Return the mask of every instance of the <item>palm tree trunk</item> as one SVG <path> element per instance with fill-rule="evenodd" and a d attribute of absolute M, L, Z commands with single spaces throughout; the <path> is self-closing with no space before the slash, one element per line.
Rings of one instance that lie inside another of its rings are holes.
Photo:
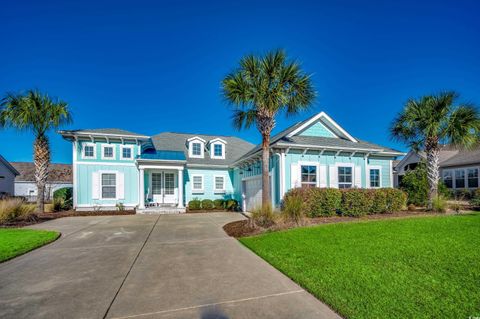
<path fill-rule="evenodd" d="M 45 186 L 48 175 L 48 170 L 50 162 L 50 152 L 48 138 L 45 136 L 37 136 L 34 143 L 34 154 L 35 174 L 35 178 L 37 186 L 37 213 L 44 213 Z"/>
<path fill-rule="evenodd" d="M 269 169 L 270 155 L 269 151 L 270 141 L 270 134 L 262 134 L 262 207 L 266 207 L 271 206 L 270 195 L 270 188 Z"/>
<path fill-rule="evenodd" d="M 428 209 L 432 209 L 433 199 L 437 197 L 438 195 L 439 168 L 439 153 L 438 138 L 428 138 L 426 145 L 427 167 L 427 178 L 429 187 L 428 198 Z"/>

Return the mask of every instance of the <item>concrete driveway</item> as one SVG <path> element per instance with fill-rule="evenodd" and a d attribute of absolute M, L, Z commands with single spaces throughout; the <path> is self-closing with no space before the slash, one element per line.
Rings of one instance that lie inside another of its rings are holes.
<path fill-rule="evenodd" d="M 56 242 L 0 265 L 0 318 L 223 318 L 339 318 L 330 309 L 243 246 L 236 240 L 227 236 L 221 228 L 225 223 L 242 218 L 240 214 L 228 213 L 160 215 L 141 215 L 101 217 L 81 217 L 63 218 L 37 225 L 31 228 L 59 230 L 63 235 Z"/>

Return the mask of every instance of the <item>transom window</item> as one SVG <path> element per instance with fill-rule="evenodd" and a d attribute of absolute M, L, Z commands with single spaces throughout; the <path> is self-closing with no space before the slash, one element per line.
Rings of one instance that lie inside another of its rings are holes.
<path fill-rule="evenodd" d="M 219 144 L 214 144 L 214 156 L 217 157 L 222 157 L 223 155 L 223 145 Z"/>
<path fill-rule="evenodd" d="M 122 150 L 122 158 L 125 159 L 131 159 L 132 157 L 132 149 L 129 147 L 123 147 Z"/>
<path fill-rule="evenodd" d="M 479 178 L 478 180 L 479 175 L 478 168 L 470 168 L 472 169 L 467 169 L 467 175 L 468 187 L 471 188 L 478 188 L 479 184 Z"/>
<path fill-rule="evenodd" d="M 465 188 L 465 171 L 463 170 L 455 170 L 455 188 Z"/>
<path fill-rule="evenodd" d="M 103 157 L 106 158 L 113 158 L 114 156 L 114 151 L 113 146 L 104 146 L 103 149 Z"/>
<path fill-rule="evenodd" d="M 197 156 L 201 156 L 201 143 L 195 143 L 197 142 L 193 143 L 192 144 L 192 155 Z"/>
<path fill-rule="evenodd" d="M 370 173 L 369 171 L 370 177 L 370 187 L 374 188 L 379 187 L 380 187 L 380 170 L 378 169 L 370 169 Z"/>
<path fill-rule="evenodd" d="M 102 187 L 102 198 L 105 199 L 115 199 L 116 197 L 116 174 L 110 173 L 103 173 L 101 177 Z"/>
<path fill-rule="evenodd" d="M 301 168 L 301 187 L 304 188 L 315 187 L 317 184 L 317 167 L 313 165 L 302 165 Z"/>
<path fill-rule="evenodd" d="M 217 192 L 221 191 L 222 193 L 225 189 L 225 180 L 224 176 L 215 176 L 214 183 L 214 190 Z"/>
<path fill-rule="evenodd" d="M 352 183 L 353 178 L 352 177 L 352 167 L 338 167 L 338 187 L 343 189 L 344 188 L 352 188 L 353 184 Z"/>
<path fill-rule="evenodd" d="M 444 171 L 443 174 L 443 179 L 444 183 L 448 189 L 453 187 L 453 183 L 452 172 L 450 171 Z"/>
<path fill-rule="evenodd" d="M 85 145 L 84 148 L 84 157 L 87 158 L 93 158 L 95 155 L 94 150 L 94 146 L 92 145 Z"/>
<path fill-rule="evenodd" d="M 193 175 L 192 178 L 192 190 L 198 192 L 203 191 L 203 176 L 201 175 Z"/>

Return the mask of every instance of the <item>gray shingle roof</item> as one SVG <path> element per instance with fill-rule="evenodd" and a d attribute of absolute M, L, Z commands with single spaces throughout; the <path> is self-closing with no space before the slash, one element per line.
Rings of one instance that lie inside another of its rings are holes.
<path fill-rule="evenodd" d="M 178 133 L 166 132 L 150 137 L 157 151 L 158 150 L 183 151 L 184 153 L 188 164 L 222 165 L 230 165 L 254 147 L 254 145 L 242 139 L 235 137 L 227 136 L 196 134 Z M 191 138 L 197 136 L 203 139 L 208 143 L 208 141 L 218 138 L 224 139 L 227 143 L 225 147 L 225 159 L 214 159 L 210 158 L 210 153 L 205 149 L 204 158 L 189 158 L 187 147 L 188 146 L 187 139 Z"/>
<path fill-rule="evenodd" d="M 61 164 L 51 163 L 49 167 L 49 174 L 47 180 L 49 182 L 67 182 L 71 183 L 73 179 L 72 176 L 72 164 Z M 33 162 L 10 162 L 20 174 L 14 179 L 17 181 L 35 182 L 35 166 Z"/>
<path fill-rule="evenodd" d="M 440 166 L 443 167 L 459 166 L 463 165 L 480 164 L 480 146 L 472 150 L 467 150 L 461 149 L 456 151 L 454 155 L 450 156 L 442 161 L 440 161 Z M 442 154 L 442 151 L 439 153 Z"/>
<path fill-rule="evenodd" d="M 101 128 L 99 129 L 85 129 L 69 130 L 63 131 L 61 132 L 76 133 L 90 133 L 109 134 L 115 134 L 129 136 L 140 136 L 143 134 L 140 134 L 120 129 L 116 128 Z"/>

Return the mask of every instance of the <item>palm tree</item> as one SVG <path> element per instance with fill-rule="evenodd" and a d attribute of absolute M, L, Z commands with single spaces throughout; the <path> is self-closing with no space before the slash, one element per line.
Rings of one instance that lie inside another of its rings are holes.
<path fill-rule="evenodd" d="M 310 76 L 302 71 L 300 65 L 294 61 L 288 61 L 285 52 L 281 49 L 262 56 L 249 55 L 241 59 L 238 68 L 224 78 L 222 83 L 224 98 L 234 106 L 234 112 L 232 117 L 234 127 L 239 130 L 243 128 L 247 129 L 255 124 L 262 137 L 262 204 L 265 208 L 270 203 L 269 162 L 270 135 L 276 123 L 275 118 L 279 112 L 284 111 L 287 116 L 296 114 L 309 108 L 315 99 L 316 95 Z"/>
<path fill-rule="evenodd" d="M 71 116 L 66 103 L 55 98 L 53 99 L 37 90 L 30 90 L 23 94 L 7 93 L 0 103 L 0 127 L 12 127 L 21 130 L 26 130 L 31 131 L 35 134 L 34 148 L 35 177 L 38 191 L 37 196 L 37 212 L 44 213 L 44 200 L 45 186 L 48 175 L 50 160 L 50 153 L 49 140 L 47 134 L 50 129 L 55 129 L 62 125 L 71 122 Z"/>
<path fill-rule="evenodd" d="M 458 94 L 454 92 L 444 92 L 439 94 L 424 96 L 418 99 L 412 99 L 408 100 L 404 107 L 392 124 L 390 130 L 393 138 L 406 143 L 412 150 L 417 151 L 423 150 L 426 154 L 427 160 L 427 174 L 429 189 L 429 208 L 431 208 L 433 199 L 438 195 L 439 169 L 439 153 L 441 144 L 452 144 L 458 147 L 471 148 L 479 142 L 480 138 L 480 115 L 478 110 L 474 105 L 468 104 L 457 103 L 458 98 Z"/>

